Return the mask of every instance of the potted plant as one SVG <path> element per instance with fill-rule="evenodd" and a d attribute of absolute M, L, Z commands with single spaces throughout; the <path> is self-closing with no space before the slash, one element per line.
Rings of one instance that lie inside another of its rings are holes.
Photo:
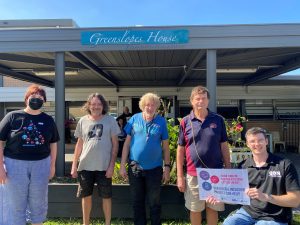
<path fill-rule="evenodd" d="M 241 133 L 243 130 L 243 123 L 247 121 L 245 117 L 241 116 L 239 116 L 235 119 L 229 120 L 225 120 L 226 130 L 229 144 L 233 147 L 244 147 L 245 143 L 241 138 Z"/>
<path fill-rule="evenodd" d="M 228 138 L 230 153 L 230 160 L 233 165 L 235 165 L 246 159 L 251 156 L 251 152 L 249 148 L 245 145 L 245 141 L 241 139 L 241 133 L 243 130 L 243 123 L 247 121 L 245 117 L 241 116 L 239 116 L 235 119 L 233 119 L 229 121 L 225 120 L 226 129 Z"/>

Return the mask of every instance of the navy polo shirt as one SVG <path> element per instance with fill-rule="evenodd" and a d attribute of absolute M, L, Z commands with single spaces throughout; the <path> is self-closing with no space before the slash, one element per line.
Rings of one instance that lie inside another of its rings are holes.
<path fill-rule="evenodd" d="M 269 155 L 266 164 L 262 167 L 256 167 L 254 162 L 252 158 L 247 159 L 245 162 L 241 164 L 241 167 L 248 170 L 249 183 L 249 187 L 251 188 L 255 187 L 261 190 L 263 193 L 275 195 L 282 195 L 287 194 L 288 191 L 299 191 L 300 189 L 298 177 L 297 172 L 294 166 L 291 161 L 269 153 Z M 269 220 L 286 223 L 290 221 L 292 217 L 292 209 L 287 207 L 278 206 L 267 202 L 263 202 L 256 199 L 251 199 L 251 205 L 242 207 L 254 218 L 260 220 Z"/>
<path fill-rule="evenodd" d="M 196 118 L 192 110 L 189 115 L 183 118 L 180 123 L 180 128 L 178 141 L 178 145 L 185 147 L 186 158 L 187 162 L 187 173 L 192 176 L 197 176 L 196 167 L 221 168 L 223 168 L 223 159 L 221 149 L 221 143 L 227 141 L 227 136 L 226 129 L 223 117 L 213 112 L 209 111 L 207 116 L 203 122 Z"/>

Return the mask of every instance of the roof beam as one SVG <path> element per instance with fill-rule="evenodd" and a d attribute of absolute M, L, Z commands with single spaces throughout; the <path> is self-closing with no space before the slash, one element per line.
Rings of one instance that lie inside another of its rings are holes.
<path fill-rule="evenodd" d="M 300 57 L 297 57 L 285 63 L 282 67 L 273 69 L 270 69 L 266 71 L 256 73 L 256 74 L 244 80 L 243 85 L 247 86 L 250 85 L 254 84 L 258 82 L 263 81 L 268 79 L 282 74 L 299 68 L 300 66 Z"/>
<path fill-rule="evenodd" d="M 54 87 L 54 83 L 53 82 L 46 79 L 45 79 L 35 76 L 25 73 L 20 73 L 13 71 L 6 67 L 4 67 L 0 65 L 0 73 L 1 75 L 11 77 L 16 79 L 25 81 L 39 84 L 45 86 L 50 87 Z"/>
<path fill-rule="evenodd" d="M 0 53 L 0 61 L 20 62 L 25 63 L 36 64 L 46 66 L 44 65 L 54 67 L 55 65 L 55 60 L 53 59 L 44 58 L 29 56 L 22 55 L 16 54 Z M 81 63 L 75 62 L 66 61 L 65 63 L 65 67 L 67 68 L 82 69 L 87 69 Z"/>
<path fill-rule="evenodd" d="M 181 70 L 185 68 L 185 66 L 177 65 L 179 66 L 101 66 L 100 68 L 104 70 L 110 70 L 108 71 L 115 70 L 148 70 Z"/>
<path fill-rule="evenodd" d="M 82 54 L 79 52 L 69 52 L 69 54 L 78 60 L 85 66 L 91 70 L 97 73 L 97 75 L 111 84 L 116 87 L 118 86 L 116 82 L 112 77 L 111 75 L 107 73 L 102 70 L 96 65 Z"/>
<path fill-rule="evenodd" d="M 180 86 L 191 73 L 192 71 L 195 67 L 201 60 L 204 56 L 205 56 L 206 52 L 205 50 L 200 50 L 198 54 L 195 57 L 190 65 L 187 70 L 185 70 L 184 74 L 182 76 L 177 82 L 177 86 Z"/>
<path fill-rule="evenodd" d="M 217 66 L 219 67 L 220 66 L 229 64 L 234 63 L 234 64 L 243 62 L 247 64 L 248 61 L 253 60 L 264 61 L 262 60 L 273 58 L 285 56 L 288 56 L 299 55 L 300 53 L 299 49 L 295 50 L 297 51 L 288 49 L 284 50 L 280 49 L 281 50 L 273 49 L 254 49 L 256 50 L 251 49 L 251 50 L 244 51 L 244 53 L 240 51 L 236 53 L 225 55 L 218 55 L 218 61 Z"/>

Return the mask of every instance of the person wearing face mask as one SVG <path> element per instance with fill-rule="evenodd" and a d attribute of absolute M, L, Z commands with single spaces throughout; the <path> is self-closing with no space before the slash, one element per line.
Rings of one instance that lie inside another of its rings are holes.
<path fill-rule="evenodd" d="M 42 87 L 35 85 L 31 85 L 25 94 L 25 100 L 26 108 L 8 113 L 0 123 L 0 183 L 7 185 L 7 191 L 10 211 L 11 215 L 10 222 L 14 225 L 24 225 L 28 222 L 37 225 L 42 224 L 46 218 L 48 206 L 48 180 L 54 176 L 55 172 L 55 165 L 57 150 L 57 143 L 59 140 L 59 136 L 56 125 L 52 117 L 41 111 L 44 102 L 46 102 L 46 95 L 45 91 Z"/>
<path fill-rule="evenodd" d="M 165 118 L 156 114 L 157 110 L 160 105 L 160 99 L 156 94 L 148 93 L 141 97 L 139 103 L 139 107 L 143 111 L 132 116 L 125 127 L 125 131 L 127 135 L 122 152 L 122 156 L 120 170 L 120 175 L 125 178 L 127 178 L 126 164 L 129 154 L 129 159 L 128 174 L 131 192 L 131 196 L 133 200 L 134 222 L 135 225 L 147 225 L 145 204 L 146 198 L 147 195 L 149 204 L 151 225 L 161 225 L 161 217 L 160 188 L 162 179 L 166 184 L 170 178 L 170 152 L 169 148 L 167 127 Z"/>
<path fill-rule="evenodd" d="M 118 135 L 120 132 L 119 126 L 113 116 L 108 115 L 108 103 L 103 96 L 97 93 L 94 93 L 89 96 L 87 102 L 83 105 L 83 110 L 87 112 L 87 115 L 81 118 L 78 123 L 74 135 L 78 138 L 75 149 L 71 172 L 72 178 L 78 178 L 79 182 L 77 197 L 81 198 L 82 203 L 83 223 L 85 225 L 90 225 L 90 214 L 92 207 L 92 195 L 95 182 L 97 185 L 98 193 L 101 198 L 102 196 L 102 207 L 105 219 L 105 225 L 110 225 L 111 220 L 112 196 L 112 178 L 116 159 L 118 151 Z"/>

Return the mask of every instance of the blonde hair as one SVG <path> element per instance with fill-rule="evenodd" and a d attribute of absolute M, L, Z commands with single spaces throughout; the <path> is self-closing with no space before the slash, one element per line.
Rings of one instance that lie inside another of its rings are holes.
<path fill-rule="evenodd" d="M 140 99 L 139 104 L 139 108 L 143 111 L 147 102 L 152 101 L 153 101 L 156 106 L 157 109 L 160 105 L 160 98 L 157 94 L 151 93 L 147 93 L 143 95 Z"/>

